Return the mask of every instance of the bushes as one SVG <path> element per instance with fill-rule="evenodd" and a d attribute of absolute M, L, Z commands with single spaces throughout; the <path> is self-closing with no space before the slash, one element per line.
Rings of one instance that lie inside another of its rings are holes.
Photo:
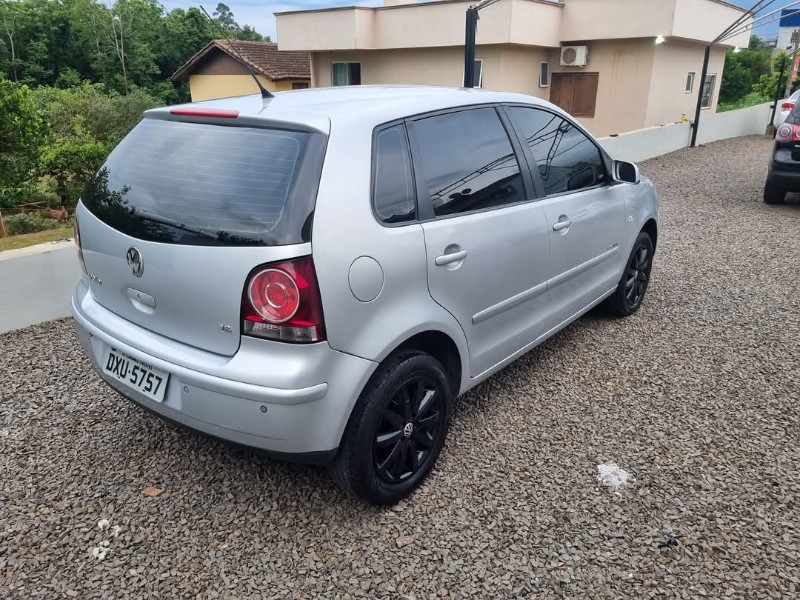
<path fill-rule="evenodd" d="M 22 204 L 31 203 L 35 203 L 50 204 L 51 197 L 47 194 L 36 188 L 30 185 L 19 187 L 8 187 L 4 188 L 0 187 L 0 209 L 14 208 Z"/>
<path fill-rule="evenodd" d="M 70 224 L 63 224 L 53 219 L 45 218 L 35 214 L 20 213 L 20 214 L 3 217 L 7 235 L 15 235 L 49 230 L 61 227 L 68 227 Z"/>
<path fill-rule="evenodd" d="M 109 152 L 140 121 L 143 111 L 159 103 L 142 90 L 134 90 L 125 95 L 107 91 L 104 85 L 85 83 L 70 88 L 40 87 L 32 90 L 22 85 L 3 80 L 0 74 L 0 208 L 11 208 L 25 203 L 46 201 L 48 193 L 69 207 L 75 204 L 85 184 L 96 172 Z"/>
<path fill-rule="evenodd" d="M 751 93 L 736 101 L 732 102 L 724 102 L 720 101 L 717 108 L 717 112 L 723 112 L 745 108 L 771 101 L 770 98 L 765 97 L 756 92 L 751 92 Z"/>

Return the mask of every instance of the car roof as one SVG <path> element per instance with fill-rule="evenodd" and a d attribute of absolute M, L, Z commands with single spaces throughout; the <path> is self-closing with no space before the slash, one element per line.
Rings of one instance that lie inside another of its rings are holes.
<path fill-rule="evenodd" d="M 478 89 L 423 86 L 343 86 L 330 88 L 314 88 L 273 93 L 275 97 L 264 99 L 258 94 L 183 104 L 180 108 L 236 110 L 239 114 L 239 119 L 257 124 L 262 123 L 290 124 L 327 133 L 336 121 L 357 118 L 362 122 L 366 120 L 375 125 L 412 115 L 455 107 L 488 103 L 520 103 L 553 106 L 543 100 L 527 95 Z M 169 111 L 178 107 L 173 106 L 154 109 L 146 112 L 145 116 L 151 118 L 170 119 Z"/>

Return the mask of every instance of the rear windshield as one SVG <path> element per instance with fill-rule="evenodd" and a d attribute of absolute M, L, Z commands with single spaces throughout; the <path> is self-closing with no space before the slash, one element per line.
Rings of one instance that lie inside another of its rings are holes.
<path fill-rule="evenodd" d="M 111 227 L 136 238 L 169 243 L 197 245 L 283 245 L 310 241 L 311 220 L 324 151 L 325 136 L 313 133 L 144 119 L 114 150 L 82 196 L 82 201 L 92 213 Z"/>

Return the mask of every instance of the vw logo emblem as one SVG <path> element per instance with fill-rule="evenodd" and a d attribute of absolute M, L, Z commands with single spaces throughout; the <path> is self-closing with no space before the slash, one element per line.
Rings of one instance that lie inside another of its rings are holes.
<path fill-rule="evenodd" d="M 413 425 L 410 421 L 409 423 L 407 423 L 403 429 L 403 434 L 405 438 L 410 438 L 413 432 Z"/>
<path fill-rule="evenodd" d="M 131 270 L 132 274 L 136 277 L 141 277 L 144 268 L 143 261 L 140 251 L 134 247 L 128 249 L 126 256 L 127 263 Z"/>

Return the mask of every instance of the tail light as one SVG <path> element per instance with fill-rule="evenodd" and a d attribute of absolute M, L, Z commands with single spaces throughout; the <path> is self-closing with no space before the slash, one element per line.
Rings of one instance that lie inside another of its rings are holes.
<path fill-rule="evenodd" d="M 776 136 L 776 141 L 781 142 L 785 142 L 800 141 L 800 126 L 795 124 L 784 123 L 777 129 Z"/>
<path fill-rule="evenodd" d="M 242 305 L 242 330 L 244 335 L 295 343 L 311 343 L 325 340 L 325 332 L 320 295 L 312 259 L 306 258 L 260 266 L 250 274 L 244 291 Z"/>
<path fill-rule="evenodd" d="M 783 102 L 781 106 L 781 110 L 788 111 L 793 109 L 795 105 L 795 103 L 791 102 Z"/>
<path fill-rule="evenodd" d="M 83 273 L 88 274 L 86 266 L 82 249 L 79 224 L 78 221 L 77 214 L 75 215 L 74 230 L 74 237 L 78 256 L 79 260 Z"/>

